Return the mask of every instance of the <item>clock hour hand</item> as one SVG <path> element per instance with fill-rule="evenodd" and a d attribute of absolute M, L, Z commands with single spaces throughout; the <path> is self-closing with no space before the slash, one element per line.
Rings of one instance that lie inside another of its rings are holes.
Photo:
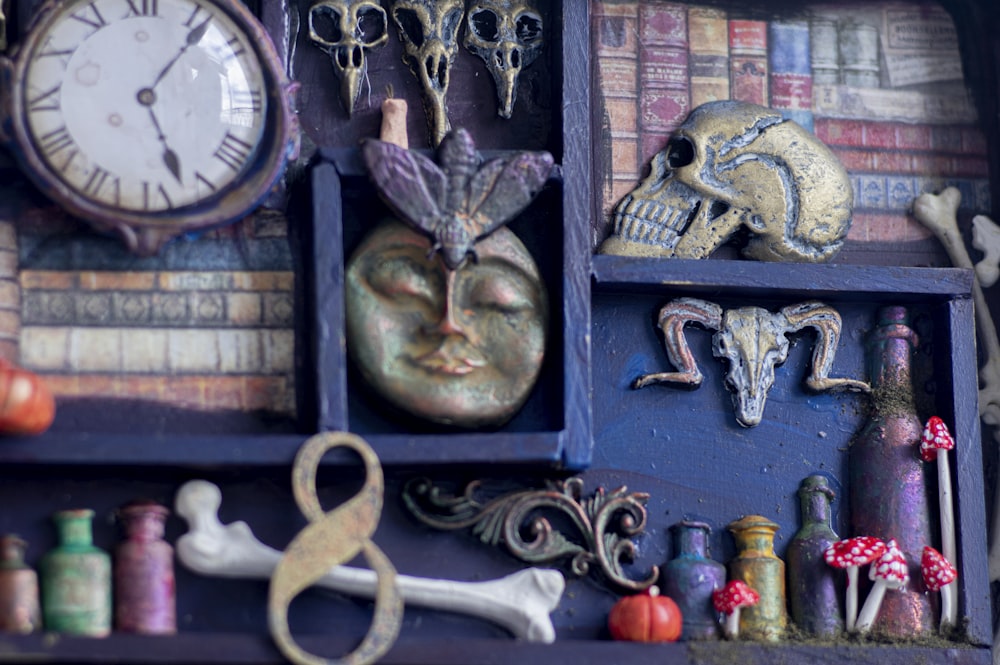
<path fill-rule="evenodd" d="M 160 72 L 150 87 L 150 89 L 154 88 L 164 77 L 190 46 L 198 44 L 204 36 L 210 26 L 211 16 L 204 21 L 189 32 L 186 38 L 185 44 L 181 48 L 177 54 L 170 60 Z"/>
<path fill-rule="evenodd" d="M 182 183 L 179 159 L 176 153 L 168 146 L 165 134 L 163 132 L 153 109 L 153 105 L 156 100 L 155 94 L 151 88 L 144 88 L 137 93 L 137 98 L 140 104 L 147 107 L 152 124 L 157 132 L 158 138 L 164 149 L 162 157 L 164 164 L 179 183 Z"/>

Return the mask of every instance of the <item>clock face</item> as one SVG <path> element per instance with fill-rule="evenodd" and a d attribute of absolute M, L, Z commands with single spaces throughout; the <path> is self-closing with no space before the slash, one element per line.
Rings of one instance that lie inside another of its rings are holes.
<path fill-rule="evenodd" d="M 253 41 L 235 20 L 210 0 L 84 0 L 62 4 L 51 19 L 44 21 L 27 57 L 22 94 L 27 134 L 37 154 L 52 176 L 90 204 L 140 214 L 167 213 L 220 196 L 249 169 L 263 140 L 268 100 L 265 75 Z"/>

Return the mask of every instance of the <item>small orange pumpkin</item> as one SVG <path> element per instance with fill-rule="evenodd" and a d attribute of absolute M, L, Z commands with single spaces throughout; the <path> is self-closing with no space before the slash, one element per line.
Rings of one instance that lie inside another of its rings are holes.
<path fill-rule="evenodd" d="M 0 357 L 0 434 L 21 435 L 35 435 L 44 432 L 52 423 L 55 413 L 55 400 L 49 388 L 39 376 L 25 369 L 16 366 Z"/>
<path fill-rule="evenodd" d="M 608 627 L 613 639 L 624 641 L 647 642 L 673 642 L 679 639 L 682 631 L 682 613 L 678 605 L 669 597 L 659 595 L 659 589 L 653 586 L 639 594 L 621 598 L 612 608 L 608 617 Z"/>

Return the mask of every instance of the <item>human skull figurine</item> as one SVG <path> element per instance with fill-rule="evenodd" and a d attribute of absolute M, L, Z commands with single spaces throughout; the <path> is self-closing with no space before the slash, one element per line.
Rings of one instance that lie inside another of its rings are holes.
<path fill-rule="evenodd" d="M 349 116 L 353 114 L 354 106 L 360 94 L 361 82 L 366 70 L 366 51 L 382 46 L 388 40 L 388 20 L 385 10 L 374 0 L 321 0 L 310 7 L 308 22 L 310 40 L 330 57 L 341 86 L 341 99 Z"/>
<path fill-rule="evenodd" d="M 450 68 L 457 54 L 458 46 L 457 37 L 464 13 L 463 0 L 395 0 L 390 10 L 405 51 L 404 59 L 420 82 L 424 93 L 433 145 L 437 146 L 451 128 L 447 116 L 446 99 L 449 83 Z"/>
<path fill-rule="evenodd" d="M 742 253 L 749 258 L 771 261 L 823 262 L 832 258 L 842 245 L 851 224 L 853 194 L 847 172 L 830 150 L 812 134 L 768 108 L 730 100 L 707 103 L 695 108 L 670 139 L 666 148 L 652 158 L 650 175 L 616 206 L 613 232 L 600 248 L 602 254 L 705 259 L 744 225 L 753 235 Z"/>
<path fill-rule="evenodd" d="M 515 0 L 478 0 L 469 6 L 466 17 L 465 47 L 484 61 L 494 80 L 497 89 L 499 101 L 498 114 L 508 120 L 511 116 L 516 98 L 518 77 L 521 70 L 531 64 L 541 52 L 543 42 L 541 14 L 526 2 Z"/>

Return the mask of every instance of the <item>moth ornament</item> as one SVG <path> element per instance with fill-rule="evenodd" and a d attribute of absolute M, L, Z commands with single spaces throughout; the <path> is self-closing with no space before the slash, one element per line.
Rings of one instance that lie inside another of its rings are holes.
<path fill-rule="evenodd" d="M 383 200 L 399 217 L 433 241 L 432 253 L 439 251 L 449 271 L 458 270 L 470 255 L 476 261 L 475 243 L 515 217 L 534 199 L 546 181 L 553 167 L 553 158 L 548 152 L 521 152 L 509 157 L 495 158 L 481 165 L 469 132 L 460 128 L 447 135 L 438 148 L 438 165 L 422 155 L 379 140 L 365 140 L 362 145 L 362 155 L 371 177 Z"/>

